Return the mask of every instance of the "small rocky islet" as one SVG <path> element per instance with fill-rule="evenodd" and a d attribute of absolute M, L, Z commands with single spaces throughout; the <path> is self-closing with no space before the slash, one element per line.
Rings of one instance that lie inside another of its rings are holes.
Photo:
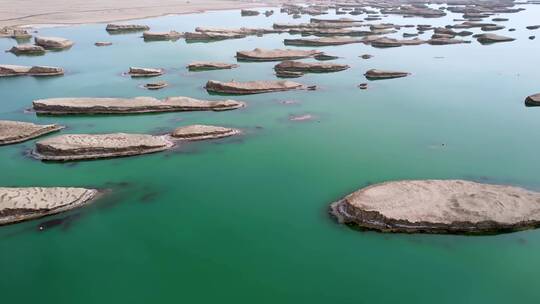
<path fill-rule="evenodd" d="M 324 38 L 316 38 L 294 39 L 284 39 L 284 44 L 290 46 L 329 46 L 342 45 L 356 43 L 361 43 L 364 41 L 360 39 L 341 37 L 326 37 Z"/>
<path fill-rule="evenodd" d="M 174 139 L 191 140 L 195 140 L 216 139 L 236 135 L 241 133 L 241 131 L 237 129 L 223 127 L 219 126 L 207 125 L 202 125 L 199 124 L 195 125 L 191 125 L 177 128 L 170 134 Z"/>
<path fill-rule="evenodd" d="M 304 85 L 296 82 L 288 81 L 258 81 L 238 82 L 234 81 L 228 82 L 224 82 L 213 80 L 209 80 L 205 87 L 207 91 L 215 93 L 238 95 L 256 94 L 274 92 L 294 90 L 305 88 Z"/>
<path fill-rule="evenodd" d="M 28 122 L 14 121 L 0 120 L 0 145 L 7 145 L 22 142 L 28 140 L 53 132 L 58 131 L 64 128 L 63 126 L 55 124 L 40 125 Z"/>
<path fill-rule="evenodd" d="M 32 107 L 37 114 L 48 115 L 99 114 L 123 114 L 146 113 L 171 112 L 194 111 L 222 111 L 238 109 L 244 107 L 245 103 L 233 100 L 220 100 L 214 101 L 197 99 L 178 96 L 180 97 L 169 97 L 161 100 L 151 97 L 121 98 L 95 98 L 89 97 L 67 98 L 58 98 L 42 99 L 33 101 Z"/>
<path fill-rule="evenodd" d="M 237 51 L 236 57 L 238 61 L 276 61 L 291 60 L 307 58 L 312 57 L 316 55 L 323 53 L 316 50 L 302 50 L 280 49 L 274 49 L 270 50 L 258 48 L 251 51 Z"/>
<path fill-rule="evenodd" d="M 20 44 L 22 45 L 18 45 L 14 46 L 10 49 L 8 51 L 16 55 L 27 55 L 31 56 L 44 55 L 46 52 L 45 48 L 42 47 L 37 45 L 27 44 Z"/>
<path fill-rule="evenodd" d="M 128 73 L 126 74 L 132 77 L 154 77 L 163 75 L 164 73 L 163 69 L 157 68 L 150 68 L 134 67 L 130 67 Z"/>
<path fill-rule="evenodd" d="M 378 80 L 389 79 L 405 77 L 410 75 L 411 74 L 407 72 L 397 71 L 390 71 L 384 70 L 372 69 L 367 71 L 364 75 L 368 80 Z"/>
<path fill-rule="evenodd" d="M 33 56 L 44 55 L 48 51 L 58 51 L 70 49 L 74 44 L 74 42 L 68 39 L 59 37 L 47 37 L 39 36 L 34 38 L 34 44 L 19 44 L 14 46 L 10 49 L 8 51 L 16 55 L 22 55 Z"/>
<path fill-rule="evenodd" d="M 191 71 L 201 71 L 214 70 L 231 69 L 239 67 L 239 65 L 235 64 L 226 63 L 218 62 L 210 62 L 196 61 L 198 62 L 193 62 L 187 65 L 188 70 Z"/>
<path fill-rule="evenodd" d="M 142 134 L 111 133 L 113 134 L 65 134 L 41 140 L 36 143 L 36 148 L 33 152 L 33 156 L 41 160 L 56 161 L 67 161 L 106 158 L 137 155 L 159 152 L 171 148 L 175 144 L 163 136 L 158 136 Z"/>
<path fill-rule="evenodd" d="M 540 93 L 536 93 L 538 94 L 529 95 L 531 96 L 526 97 L 525 101 L 525 105 L 528 106 L 540 106 Z"/>
<path fill-rule="evenodd" d="M 169 134 L 161 135 L 138 134 L 126 133 L 94 134 L 64 134 L 37 141 L 35 149 L 31 152 L 35 158 L 46 161 L 73 161 L 132 156 L 160 152 L 173 148 L 178 140 L 201 140 L 216 139 L 241 134 L 240 130 L 235 129 L 209 125 L 191 125 L 177 128 Z"/>
<path fill-rule="evenodd" d="M 168 40 L 175 41 L 183 37 L 184 33 L 179 32 L 172 30 L 173 31 L 165 32 L 155 32 L 145 31 L 142 36 L 145 41 L 166 41 Z"/>
<path fill-rule="evenodd" d="M 158 90 L 164 88 L 168 86 L 168 83 L 163 81 L 158 82 L 144 84 L 144 86 L 143 87 L 149 90 Z"/>
<path fill-rule="evenodd" d="M 96 189 L 65 187 L 0 187 L 0 225 L 10 224 L 38 218 L 63 212 L 78 208 L 88 204 L 98 198 L 100 191 Z"/>
<path fill-rule="evenodd" d="M 111 34 L 118 34 L 134 32 L 146 31 L 150 30 L 150 27 L 146 25 L 134 24 L 114 24 L 112 23 L 107 25 L 105 30 Z"/>
<path fill-rule="evenodd" d="M 274 68 L 276 70 L 284 70 L 304 72 L 321 73 L 342 71 L 351 67 L 345 64 L 331 63 L 310 62 L 290 61 L 284 61 L 275 65 Z"/>
<path fill-rule="evenodd" d="M 41 46 L 42 47 L 47 50 L 62 50 L 71 48 L 74 44 L 74 42 L 68 39 L 59 37 L 35 37 L 35 45 Z"/>
<path fill-rule="evenodd" d="M 42 66 L 29 66 L 7 65 L 0 65 L 0 77 L 19 76 L 37 76 L 35 77 L 44 76 L 58 76 L 64 74 L 64 70 L 60 67 Z"/>
<path fill-rule="evenodd" d="M 540 226 L 540 193 L 513 186 L 486 184 L 462 180 L 408 180 L 404 181 L 393 181 L 369 186 L 361 189 L 330 205 L 330 213 L 341 223 L 362 229 L 384 232 L 419 233 L 464 234 L 494 234 L 535 228 Z"/>

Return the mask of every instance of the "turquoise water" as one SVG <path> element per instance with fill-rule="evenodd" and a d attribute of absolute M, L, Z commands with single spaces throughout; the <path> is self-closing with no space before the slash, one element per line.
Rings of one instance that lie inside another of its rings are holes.
<path fill-rule="evenodd" d="M 4 303 L 216 303 L 539 303 L 540 230 L 485 237 L 418 235 L 393 235 L 355 231 L 335 223 L 327 214 L 327 204 L 367 184 L 396 179 L 455 178 L 516 185 L 540 191 L 537 132 L 540 128 L 540 109 L 524 107 L 524 97 L 540 91 L 539 40 L 526 39 L 535 32 L 524 29 L 540 15 L 540 7 L 526 6 L 527 12 L 499 15 L 512 20 L 504 24 L 518 31 L 500 33 L 518 38 L 515 42 L 495 45 L 415 46 L 379 50 L 363 44 L 319 48 L 351 66 L 349 70 L 331 74 L 306 75 L 297 81 L 317 85 L 321 89 L 237 97 L 249 104 L 246 109 L 224 112 L 173 113 L 148 115 L 47 117 L 25 112 L 33 99 L 75 96 L 186 96 L 212 99 L 202 88 L 207 80 L 273 80 L 273 63 L 242 63 L 239 69 L 189 73 L 184 65 L 196 60 L 233 62 L 236 50 L 283 47 L 284 33 L 211 43 L 143 42 L 140 34 L 108 35 L 103 24 L 39 29 L 40 34 L 65 37 L 77 42 L 71 50 L 38 57 L 16 57 L 9 53 L 0 53 L 0 63 L 63 66 L 68 73 L 63 77 L 40 79 L 27 77 L 0 79 L 0 118 L 67 125 L 66 133 L 131 132 L 162 134 L 184 124 L 207 123 L 245 129 L 243 137 L 184 145 L 167 152 L 137 157 L 70 163 L 42 163 L 27 156 L 35 141 L 0 148 L 0 186 L 80 186 L 110 189 L 110 193 L 91 206 L 52 218 L 69 218 L 63 224 L 40 231 L 36 227 L 50 218 L 0 227 L 0 291 Z M 198 26 L 241 27 L 269 27 L 274 22 L 291 21 L 286 14 L 241 18 L 236 10 L 133 21 L 150 25 L 153 30 L 189 31 Z M 168 72 L 158 79 L 171 83 L 167 89 L 149 92 L 137 86 L 146 82 L 121 76 L 130 66 L 161 67 Z M 367 91 L 355 87 L 365 81 L 362 73 L 371 68 L 411 71 L 410 78 L 371 82 Z M 400 24 L 452 24 L 453 14 L 440 19 L 390 17 L 383 20 Z M 315 115 L 313 121 L 291 122 L 289 115 Z M 2 38 L 0 49 L 9 49 L 15 41 Z M 97 48 L 94 41 L 112 41 L 114 46 Z M 367 53 L 375 56 L 366 61 L 357 56 Z M 283 100 L 296 100 L 297 104 L 283 105 Z"/>

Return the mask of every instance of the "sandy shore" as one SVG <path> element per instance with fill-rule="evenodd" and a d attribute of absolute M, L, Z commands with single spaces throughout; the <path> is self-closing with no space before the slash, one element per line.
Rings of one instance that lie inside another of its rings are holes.
<path fill-rule="evenodd" d="M 208 10 L 219 10 L 249 8 L 267 6 L 277 2 L 276 0 L 264 1 L 234 0 L 116 0 L 43 0 L 39 1 L 29 0 L 3 0 L 0 9 L 0 26 L 55 24 L 61 24 L 68 25 L 72 24 L 101 23 L 145 18 L 173 14 L 181 14 L 202 12 Z"/>

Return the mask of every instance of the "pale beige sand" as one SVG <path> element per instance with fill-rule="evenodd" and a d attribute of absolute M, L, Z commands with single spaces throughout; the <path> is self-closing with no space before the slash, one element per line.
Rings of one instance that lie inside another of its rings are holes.
<path fill-rule="evenodd" d="M 107 22 L 129 20 L 173 14 L 181 14 L 202 12 L 208 10 L 218 10 L 248 8 L 266 6 L 274 0 L 266 1 L 230 0 L 116 0 L 94 0 L 90 1 L 78 0 L 2 0 L 0 4 L 0 26 L 58 24 L 68 24 L 103 23 Z"/>

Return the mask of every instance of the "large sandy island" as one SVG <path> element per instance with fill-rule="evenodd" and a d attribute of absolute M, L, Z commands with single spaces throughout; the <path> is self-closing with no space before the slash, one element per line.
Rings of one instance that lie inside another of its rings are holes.
<path fill-rule="evenodd" d="M 264 6 L 275 1 L 249 0 L 132 0 L 42 0 L 2 0 L 0 10 L 0 26 L 55 24 L 72 24 L 97 23 L 145 18 L 171 14 L 180 14 L 201 12 L 207 10 L 217 10 L 247 8 Z"/>

